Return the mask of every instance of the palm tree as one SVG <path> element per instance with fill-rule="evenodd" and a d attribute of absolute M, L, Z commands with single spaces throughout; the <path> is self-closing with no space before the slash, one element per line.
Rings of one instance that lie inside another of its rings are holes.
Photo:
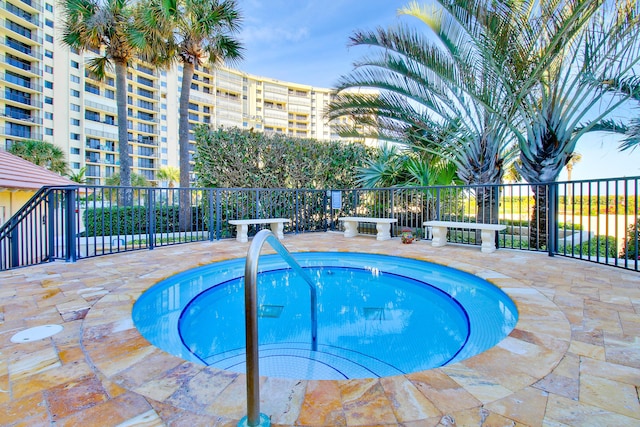
<path fill-rule="evenodd" d="M 465 184 L 490 184 L 476 188 L 477 220 L 497 222 L 495 186 L 501 183 L 504 167 L 515 154 L 510 126 L 500 115 L 508 95 L 500 81 L 494 78 L 492 67 L 477 64 L 479 58 L 490 60 L 494 57 L 489 49 L 503 49 L 505 41 L 488 47 L 478 42 L 484 28 L 492 23 L 480 19 L 466 20 L 461 17 L 462 9 L 455 2 L 449 3 L 442 2 L 440 11 L 431 11 L 413 2 L 399 12 L 415 17 L 427 25 L 435 39 L 405 26 L 371 31 L 358 31 L 350 38 L 350 45 L 374 47 L 377 53 L 358 62 L 350 75 L 341 77 L 337 85 L 338 95 L 328 108 L 327 115 L 331 120 L 347 114 L 367 129 L 374 129 L 370 136 L 402 143 L 439 155 L 456 167 L 458 176 Z M 364 95 L 353 90 L 372 87 L 378 93 Z M 406 138 L 408 129 L 416 129 L 413 141 Z M 353 133 L 355 129 L 342 129 L 346 133 Z M 477 9 L 487 11 L 480 4 L 476 4 Z"/>
<path fill-rule="evenodd" d="M 51 143 L 39 140 L 25 140 L 21 141 L 16 141 L 8 148 L 8 152 L 31 162 L 61 175 L 65 174 L 68 168 L 63 151 L 58 147 Z"/>
<path fill-rule="evenodd" d="M 612 132 L 625 135 L 620 145 L 620 150 L 629 150 L 633 151 L 636 147 L 640 145 L 640 118 L 636 117 L 629 120 L 629 123 L 622 123 L 611 120 L 606 120 L 600 123 L 594 130 L 600 130 Z M 633 75 L 625 79 L 624 78 L 618 81 L 602 81 L 602 89 L 618 94 L 626 95 L 640 107 L 640 76 Z"/>
<path fill-rule="evenodd" d="M 581 154 L 577 152 L 573 152 L 570 157 L 569 160 L 566 165 L 567 173 L 567 181 L 571 181 L 572 177 L 572 173 L 574 165 L 578 163 L 582 160 L 582 156 Z"/>
<path fill-rule="evenodd" d="M 570 0 L 571 10 L 581 13 L 571 23 L 565 13 L 568 4 L 553 2 L 544 3 L 559 9 L 552 9 L 554 19 L 547 19 L 542 26 L 521 26 L 523 36 L 513 44 L 520 50 L 519 56 L 531 67 L 507 68 L 511 72 L 503 76 L 506 84 L 513 84 L 513 91 L 521 101 L 517 103 L 522 119 L 514 130 L 520 149 L 519 173 L 532 185 L 535 203 L 530 224 L 530 246 L 540 248 L 547 246 L 547 187 L 535 184 L 555 181 L 563 167 L 569 163 L 578 141 L 585 133 L 595 130 L 606 117 L 628 99 L 630 95 L 611 96 L 611 91 L 602 88 L 602 82 L 612 82 L 613 86 L 634 73 L 634 68 L 640 60 L 640 25 L 637 8 L 623 1 L 617 3 L 615 9 L 611 9 L 608 2 L 602 4 L 586 0 Z M 534 64 L 548 64 L 540 69 Z M 595 113 L 595 118 L 582 123 Z"/>
<path fill-rule="evenodd" d="M 167 48 L 159 57 L 160 62 L 176 58 L 183 68 L 179 107 L 180 186 L 182 190 L 180 196 L 180 227 L 184 231 L 191 222 L 191 212 L 189 192 L 190 178 L 189 104 L 191 85 L 196 67 L 208 63 L 212 68 L 222 63 L 232 63 L 241 59 L 243 48 L 235 35 L 240 29 L 241 17 L 236 0 L 148 0 L 143 9 L 147 11 L 143 19 L 147 27 L 162 29 L 157 32 L 167 39 Z"/>
<path fill-rule="evenodd" d="M 180 171 L 177 167 L 171 166 L 166 166 L 159 169 L 156 176 L 159 180 L 168 182 L 168 189 L 174 189 L 174 183 L 179 181 L 180 177 Z M 173 206 L 173 190 L 168 190 L 168 203 Z"/>
<path fill-rule="evenodd" d="M 131 186 L 131 162 L 129 151 L 127 124 L 127 95 L 126 91 L 127 67 L 136 54 L 144 48 L 144 39 L 134 21 L 133 7 L 125 0 L 64 0 L 62 4 L 63 12 L 63 35 L 62 40 L 64 44 L 82 51 L 90 49 L 95 50 L 104 48 L 104 53 L 89 60 L 88 65 L 90 72 L 99 79 L 105 78 L 109 67 L 115 67 L 118 135 L 119 143 L 120 185 L 127 187 Z"/>
<path fill-rule="evenodd" d="M 86 183 L 86 176 L 85 176 L 87 168 L 88 167 L 84 166 L 77 171 L 79 172 L 68 171 L 67 175 L 71 181 L 82 184 Z"/>
<path fill-rule="evenodd" d="M 131 173 L 130 177 L 131 181 L 131 187 L 148 187 L 150 184 L 148 180 L 142 175 L 134 173 Z M 123 187 L 120 175 L 116 173 L 105 179 L 106 186 Z M 108 198 L 113 201 L 116 199 L 122 199 L 122 192 L 114 189 L 108 189 L 106 193 Z M 140 190 L 129 191 L 132 189 L 125 189 L 123 190 L 132 193 L 126 197 L 130 198 L 127 204 L 132 205 L 135 199 L 139 199 Z"/>
<path fill-rule="evenodd" d="M 180 175 L 180 171 L 177 167 L 171 166 L 166 166 L 160 168 L 157 173 L 157 178 L 162 181 L 168 181 L 168 188 L 174 188 L 174 183 L 179 181 Z"/>

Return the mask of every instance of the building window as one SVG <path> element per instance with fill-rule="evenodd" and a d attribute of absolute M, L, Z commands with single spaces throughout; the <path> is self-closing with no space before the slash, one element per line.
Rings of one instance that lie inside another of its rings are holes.
<path fill-rule="evenodd" d="M 75 75 L 70 75 L 70 81 L 73 83 L 80 83 L 80 77 Z"/>
<path fill-rule="evenodd" d="M 71 165 L 72 169 L 80 169 L 80 163 L 78 162 L 72 162 Z"/>
<path fill-rule="evenodd" d="M 85 91 L 91 93 L 99 95 L 100 93 L 99 87 L 90 83 L 86 82 L 85 83 Z"/>
<path fill-rule="evenodd" d="M 110 77 L 107 77 L 105 80 L 106 84 L 113 87 L 115 83 L 114 82 L 114 78 Z"/>
<path fill-rule="evenodd" d="M 45 50 L 45 56 L 49 58 L 53 58 L 53 52 L 49 50 Z"/>
<path fill-rule="evenodd" d="M 70 104 L 71 111 L 81 112 L 81 108 L 80 105 L 75 104 L 71 103 L 73 104 Z"/>
<path fill-rule="evenodd" d="M 109 89 L 105 89 L 105 97 L 109 99 L 115 99 L 115 91 Z"/>
<path fill-rule="evenodd" d="M 53 74 L 53 67 L 48 65 L 45 65 L 44 69 L 46 73 L 51 74 Z"/>
<path fill-rule="evenodd" d="M 53 12 L 53 5 L 49 4 L 50 3 L 45 3 L 45 9 L 50 12 Z"/>
<path fill-rule="evenodd" d="M 116 124 L 115 123 L 115 116 L 111 115 L 105 115 L 104 123 L 112 125 Z"/>
<path fill-rule="evenodd" d="M 80 139 L 80 134 L 76 133 L 72 133 L 71 132 L 70 137 L 71 140 L 75 140 L 79 141 Z"/>
<path fill-rule="evenodd" d="M 51 105 L 53 105 L 53 98 L 51 97 L 45 97 L 45 103 Z"/>
<path fill-rule="evenodd" d="M 80 97 L 80 92 L 78 90 L 72 89 L 70 91 L 72 97 Z"/>
<path fill-rule="evenodd" d="M 100 114 L 97 112 L 89 110 L 85 110 L 85 119 L 99 122 L 100 120 Z"/>
<path fill-rule="evenodd" d="M 53 129 L 51 128 L 45 128 L 45 134 L 49 136 L 52 136 L 53 134 Z"/>
<path fill-rule="evenodd" d="M 45 79 L 44 86 L 44 87 L 49 89 L 53 89 L 53 82 L 49 81 L 46 81 Z"/>
<path fill-rule="evenodd" d="M 72 119 L 74 118 L 70 119 L 70 121 L 71 125 L 75 126 L 79 126 L 80 124 L 80 120 L 78 119 Z"/>
<path fill-rule="evenodd" d="M 52 112 L 45 112 L 44 114 L 44 118 L 48 120 L 53 120 L 54 116 Z"/>
<path fill-rule="evenodd" d="M 55 27 L 54 26 L 54 24 L 53 20 L 47 19 L 45 21 L 45 25 L 51 28 Z"/>
<path fill-rule="evenodd" d="M 72 68 L 79 69 L 79 62 L 72 60 L 70 62 Z"/>
<path fill-rule="evenodd" d="M 48 42 L 53 43 L 54 41 L 54 39 L 52 35 L 46 34 L 45 36 L 45 40 Z"/>
<path fill-rule="evenodd" d="M 72 147 L 70 150 L 71 155 L 72 154 L 76 154 L 76 155 L 80 154 L 80 149 L 76 147 Z"/>

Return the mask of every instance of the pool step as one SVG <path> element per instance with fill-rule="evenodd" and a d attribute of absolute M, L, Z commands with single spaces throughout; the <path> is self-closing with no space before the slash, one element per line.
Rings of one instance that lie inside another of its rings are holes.
<path fill-rule="evenodd" d="M 318 351 L 311 351 L 308 343 L 283 343 L 279 344 L 261 345 L 259 349 L 260 369 L 260 376 L 300 379 L 309 378 L 338 379 L 371 378 L 404 374 L 400 370 L 375 358 L 369 357 L 363 354 L 336 347 L 324 345 L 318 345 Z M 210 366 L 225 370 L 244 373 L 246 360 L 244 348 L 215 355 L 203 359 Z"/>

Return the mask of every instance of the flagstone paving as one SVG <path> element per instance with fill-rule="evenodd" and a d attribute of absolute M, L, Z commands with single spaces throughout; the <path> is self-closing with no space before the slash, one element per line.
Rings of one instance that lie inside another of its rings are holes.
<path fill-rule="evenodd" d="M 476 247 L 450 245 L 433 249 L 425 240 L 404 246 L 397 238 L 383 242 L 368 236 L 345 239 L 341 233 L 313 233 L 285 236 L 284 243 L 291 251 L 349 251 L 379 253 L 422 259 L 454 267 L 478 275 L 499 286 L 513 298 L 519 310 L 519 323 L 510 335 L 489 351 L 447 367 L 393 377 L 336 381 L 316 381 L 261 378 L 261 411 L 271 417 L 272 426 L 405 426 L 640 426 L 640 273 L 542 254 L 502 249 L 485 255 Z M 93 258 L 71 263 L 58 262 L 0 273 L 0 425 L 10 426 L 234 426 L 246 413 L 245 376 L 186 362 L 150 345 L 136 330 L 131 317 L 132 305 L 142 292 L 160 280 L 178 272 L 214 261 L 245 256 L 250 243 L 225 240 L 167 247 Z M 63 325 L 63 331 L 51 337 L 29 342 L 13 343 L 11 337 L 27 328 L 49 324 Z"/>

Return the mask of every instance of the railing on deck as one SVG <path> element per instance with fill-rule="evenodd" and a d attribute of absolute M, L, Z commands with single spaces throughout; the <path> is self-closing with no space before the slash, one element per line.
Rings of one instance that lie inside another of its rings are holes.
<path fill-rule="evenodd" d="M 332 190 L 280 189 L 131 188 L 87 186 L 51 187 L 42 189 L 8 222 L 0 227 L 0 270 L 4 270 L 58 260 L 70 261 L 102 255 L 205 240 L 215 240 L 234 237 L 236 229 L 227 223 L 231 219 L 280 217 L 292 219 L 285 226 L 285 234 L 340 230 L 339 216 L 393 217 L 399 221 L 392 226 L 392 235 L 398 235 L 406 228 L 429 240 L 431 231 L 422 227 L 423 222 L 433 219 L 506 224 L 507 229 L 497 235 L 497 246 L 501 248 L 546 252 L 639 271 L 638 232 L 640 177 L 629 178 L 537 184 L 508 184 L 496 186 L 457 186 Z M 473 230 L 458 229 L 449 231 L 449 240 L 454 243 L 476 245 L 480 240 Z M 359 231 L 364 234 L 376 234 L 375 225 L 363 223 Z M 187 201 L 181 224 L 180 198 Z M 253 225 L 248 234 L 253 235 L 261 229 Z"/>

